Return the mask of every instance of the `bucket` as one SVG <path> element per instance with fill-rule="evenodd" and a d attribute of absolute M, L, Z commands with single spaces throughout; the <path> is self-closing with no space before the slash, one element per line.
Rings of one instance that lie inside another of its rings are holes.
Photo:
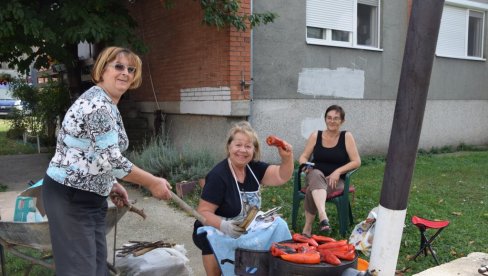
<path fill-rule="evenodd" d="M 367 270 L 369 265 L 368 261 L 365 260 L 361 258 L 358 258 L 357 267 L 358 270 L 361 271 L 365 271 Z"/>
<path fill-rule="evenodd" d="M 235 250 L 234 274 L 239 275 L 249 276 L 250 275 L 257 276 L 272 275 L 269 272 L 269 259 L 271 255 L 269 250 L 254 250 L 239 248 Z"/>
<path fill-rule="evenodd" d="M 31 211 L 34 215 L 36 211 L 36 208 L 32 197 L 18 196 L 16 200 L 14 215 L 14 221 L 19 222 L 27 222 L 29 214 Z"/>
<path fill-rule="evenodd" d="M 321 276 L 325 275 L 330 276 L 342 276 L 344 272 L 349 268 L 356 268 L 357 264 L 357 254 L 353 261 L 342 261 L 340 265 L 336 266 L 332 265 L 322 262 L 319 264 L 299 264 L 286 261 L 278 257 L 271 256 L 269 262 L 269 275 L 292 276 L 296 276 L 300 275 L 307 276 Z"/>

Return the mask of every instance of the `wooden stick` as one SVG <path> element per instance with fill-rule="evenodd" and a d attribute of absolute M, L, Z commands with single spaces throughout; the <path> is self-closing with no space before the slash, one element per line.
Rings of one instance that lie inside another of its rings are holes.
<path fill-rule="evenodd" d="M 153 246 L 151 247 L 146 247 L 138 250 L 134 252 L 133 251 L 133 256 L 137 257 L 138 256 L 142 255 L 156 248 L 158 248 Z"/>
<path fill-rule="evenodd" d="M 203 224 L 205 225 L 206 219 L 199 213 L 185 202 L 174 193 L 175 192 L 170 191 L 172 196 L 173 201 L 175 201 L 178 205 L 181 208 L 194 217 L 198 220 Z"/>
<path fill-rule="evenodd" d="M 139 256 L 144 254 L 154 249 L 159 248 L 170 248 L 176 246 L 174 245 L 176 244 L 172 243 L 165 242 L 161 240 L 159 241 L 154 242 L 134 241 L 129 241 L 130 245 L 124 245 L 122 248 L 116 249 L 119 257 L 124 257 L 129 254 L 133 254 L 135 256 Z"/>
<path fill-rule="evenodd" d="M 133 206 L 129 201 L 129 203 L 125 203 L 124 201 L 124 206 L 128 207 L 130 212 L 133 212 L 139 215 L 144 219 L 146 219 L 146 214 L 145 214 L 143 209 L 139 209 Z M 110 193 L 110 197 L 113 199 L 122 200 L 122 198 L 119 194 L 115 193 Z"/>

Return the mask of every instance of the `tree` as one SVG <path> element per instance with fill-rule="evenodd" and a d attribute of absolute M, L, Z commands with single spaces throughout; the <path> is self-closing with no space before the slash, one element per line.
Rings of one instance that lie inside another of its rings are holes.
<path fill-rule="evenodd" d="M 80 93 L 81 76 L 78 61 L 77 45 L 81 42 L 86 42 L 98 45 L 110 44 L 128 46 L 138 52 L 142 53 L 146 50 L 144 44 L 135 33 L 137 25 L 127 9 L 134 0 L 130 0 L 126 3 L 118 0 L 40 0 L 36 1 L 26 0 L 10 0 L 0 8 L 0 20 L 2 24 L 0 31 L 0 62 L 7 62 L 9 66 L 27 74 L 32 63 L 35 69 L 48 68 L 53 61 L 64 64 L 67 70 L 70 93 L 75 95 Z M 245 30 L 247 22 L 251 27 L 272 22 L 277 15 L 269 12 L 260 14 L 246 15 L 240 13 L 239 0 L 198 0 L 204 12 L 203 22 L 209 25 L 218 27 L 233 26 L 239 30 Z M 176 0 L 160 0 L 162 7 L 169 8 L 176 5 Z"/>

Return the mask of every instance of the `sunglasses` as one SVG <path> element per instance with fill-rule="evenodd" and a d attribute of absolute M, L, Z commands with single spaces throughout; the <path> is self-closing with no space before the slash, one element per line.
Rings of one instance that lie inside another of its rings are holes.
<path fill-rule="evenodd" d="M 123 64 L 117 63 L 110 63 L 112 64 L 107 64 L 112 67 L 116 70 L 120 72 L 124 72 L 127 68 L 127 72 L 130 74 L 131 74 L 135 73 L 136 69 L 136 67 L 131 66 L 127 66 Z"/>

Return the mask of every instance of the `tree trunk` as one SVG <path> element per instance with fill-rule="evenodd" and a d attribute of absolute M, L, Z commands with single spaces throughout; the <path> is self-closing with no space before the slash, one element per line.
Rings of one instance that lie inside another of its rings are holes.
<path fill-rule="evenodd" d="M 70 94 L 71 102 L 73 102 L 82 94 L 81 87 L 81 71 L 80 64 L 78 56 L 78 45 L 66 45 L 66 47 L 71 54 L 71 62 L 67 61 L 65 65 L 66 65 L 66 70 L 68 86 L 68 90 Z"/>

